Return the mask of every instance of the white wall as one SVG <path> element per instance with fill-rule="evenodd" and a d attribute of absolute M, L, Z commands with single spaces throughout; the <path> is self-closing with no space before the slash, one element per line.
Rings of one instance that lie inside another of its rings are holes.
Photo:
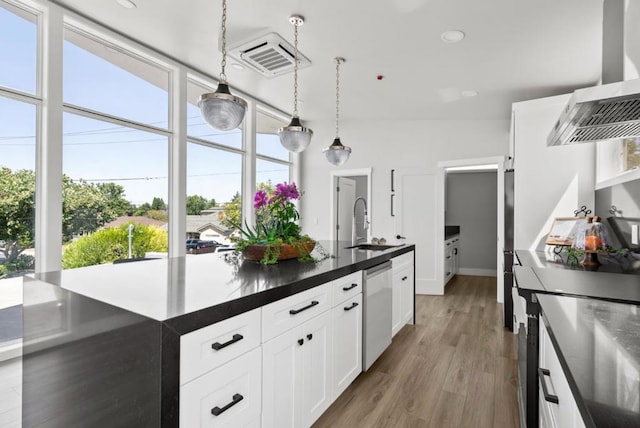
<path fill-rule="evenodd" d="M 384 237 L 390 242 L 395 242 L 394 220 L 390 213 L 390 169 L 403 167 L 416 168 L 435 167 L 438 161 L 506 155 L 509 132 L 509 120 L 490 121 L 362 121 L 341 123 L 341 141 L 353 150 L 351 157 L 340 169 L 372 168 L 372 200 L 369 205 L 371 216 L 371 236 Z M 301 201 L 301 223 L 303 232 L 317 239 L 330 239 L 330 170 L 336 168 L 329 165 L 320 150 L 333 142 L 334 136 L 331 129 L 323 123 L 324 129 L 317 124 L 308 123 L 315 133 L 311 145 L 301 156 L 301 178 L 299 183 L 305 194 Z M 428 196 L 424 203 L 431 203 Z"/>
<path fill-rule="evenodd" d="M 555 217 L 571 217 L 580 206 L 585 205 L 594 211 L 595 161 L 595 145 L 590 143 L 548 147 L 546 141 L 549 133 L 569 99 L 569 94 L 513 104 L 514 126 L 513 152 L 515 173 L 514 182 L 514 249 L 539 250 L 544 249 L 544 242 Z"/>
<path fill-rule="evenodd" d="M 497 178 L 496 171 L 490 172 L 458 173 L 448 173 L 446 177 L 446 200 L 445 225 L 459 225 L 461 229 L 459 245 L 460 267 L 460 274 L 470 274 L 496 276 L 497 256 L 494 250 L 497 239 Z"/>

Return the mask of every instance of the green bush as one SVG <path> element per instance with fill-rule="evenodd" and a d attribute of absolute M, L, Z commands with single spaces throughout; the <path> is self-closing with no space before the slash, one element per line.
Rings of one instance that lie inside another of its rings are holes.
<path fill-rule="evenodd" d="M 66 246 L 62 258 L 63 269 L 68 269 L 101 264 L 111 263 L 119 259 L 128 258 L 128 224 L 124 224 L 116 228 L 102 229 L 91 234 L 80 238 Z M 133 223 L 134 225 L 132 244 L 132 257 L 139 258 L 144 257 L 146 252 L 166 252 L 168 247 L 168 240 L 167 233 L 157 227 Z"/>
<path fill-rule="evenodd" d="M 35 264 L 35 260 L 33 256 L 25 254 L 20 254 L 18 257 L 12 260 L 7 260 L 4 264 L 0 265 L 0 278 L 9 277 L 19 276 L 25 273 L 34 269 Z"/>

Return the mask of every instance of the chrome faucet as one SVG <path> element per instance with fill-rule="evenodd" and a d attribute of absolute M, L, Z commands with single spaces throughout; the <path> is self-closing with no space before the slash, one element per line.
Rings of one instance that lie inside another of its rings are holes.
<path fill-rule="evenodd" d="M 367 216 L 368 216 L 366 199 L 363 197 L 358 197 L 354 202 L 353 209 L 353 213 L 352 236 L 352 246 L 357 245 L 362 238 L 366 243 L 367 236 L 361 237 L 357 237 L 356 222 L 356 209 L 358 201 L 362 201 L 364 205 L 364 215 L 363 224 L 365 232 L 369 227 L 369 222 Z"/>

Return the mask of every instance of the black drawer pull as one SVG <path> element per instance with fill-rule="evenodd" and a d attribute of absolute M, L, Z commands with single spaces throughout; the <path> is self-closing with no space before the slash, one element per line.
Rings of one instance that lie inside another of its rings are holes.
<path fill-rule="evenodd" d="M 352 289 L 357 287 L 358 285 L 359 284 L 353 283 L 348 287 L 343 287 L 343 291 L 348 291 Z"/>
<path fill-rule="evenodd" d="M 311 308 L 319 304 L 319 302 L 317 301 L 313 301 L 308 305 L 299 309 L 293 309 L 288 312 L 292 315 L 295 315 L 306 310 Z"/>
<path fill-rule="evenodd" d="M 405 277 L 401 277 L 403 278 L 400 280 L 405 281 L 409 278 L 407 276 L 403 276 Z"/>
<path fill-rule="evenodd" d="M 215 350 L 217 351 L 226 347 L 243 339 L 244 337 L 240 334 L 233 334 L 232 339 L 222 344 L 218 342 L 213 343 L 211 347 Z"/>
<path fill-rule="evenodd" d="M 446 259 L 450 259 L 451 257 L 452 256 L 447 256 Z"/>
<path fill-rule="evenodd" d="M 298 341 L 297 341 L 300 346 L 302 346 L 304 342 L 304 339 L 300 338 L 302 339 L 298 339 Z"/>
<path fill-rule="evenodd" d="M 454 254 L 457 255 L 458 253 L 458 248 L 455 248 L 454 250 Z"/>
<path fill-rule="evenodd" d="M 557 395 L 549 394 L 546 383 L 544 379 L 545 376 L 550 376 L 550 370 L 542 368 L 538 368 L 538 373 L 542 387 L 544 397 L 546 401 L 553 403 L 558 404 L 559 400 Z"/>
<path fill-rule="evenodd" d="M 238 403 L 243 400 L 244 397 L 240 394 L 234 394 L 232 398 L 232 401 L 226 405 L 224 407 L 220 408 L 217 406 L 212 409 L 211 412 L 214 416 L 218 416 L 226 411 Z"/>
<path fill-rule="evenodd" d="M 307 336 L 306 336 L 308 340 L 312 340 L 313 336 L 312 334 L 307 334 Z"/>
<path fill-rule="evenodd" d="M 353 309 L 358 306 L 358 303 L 357 302 L 353 302 L 351 306 L 347 307 L 343 307 L 344 311 L 349 311 Z"/>

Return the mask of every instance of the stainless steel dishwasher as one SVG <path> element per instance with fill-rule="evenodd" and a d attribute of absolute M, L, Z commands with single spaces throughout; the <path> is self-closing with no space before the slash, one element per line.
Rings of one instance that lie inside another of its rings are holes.
<path fill-rule="evenodd" d="M 363 311 L 363 370 L 367 371 L 385 349 L 391 344 L 392 334 L 392 282 L 391 261 L 387 261 L 364 271 L 363 294 L 364 298 Z"/>

